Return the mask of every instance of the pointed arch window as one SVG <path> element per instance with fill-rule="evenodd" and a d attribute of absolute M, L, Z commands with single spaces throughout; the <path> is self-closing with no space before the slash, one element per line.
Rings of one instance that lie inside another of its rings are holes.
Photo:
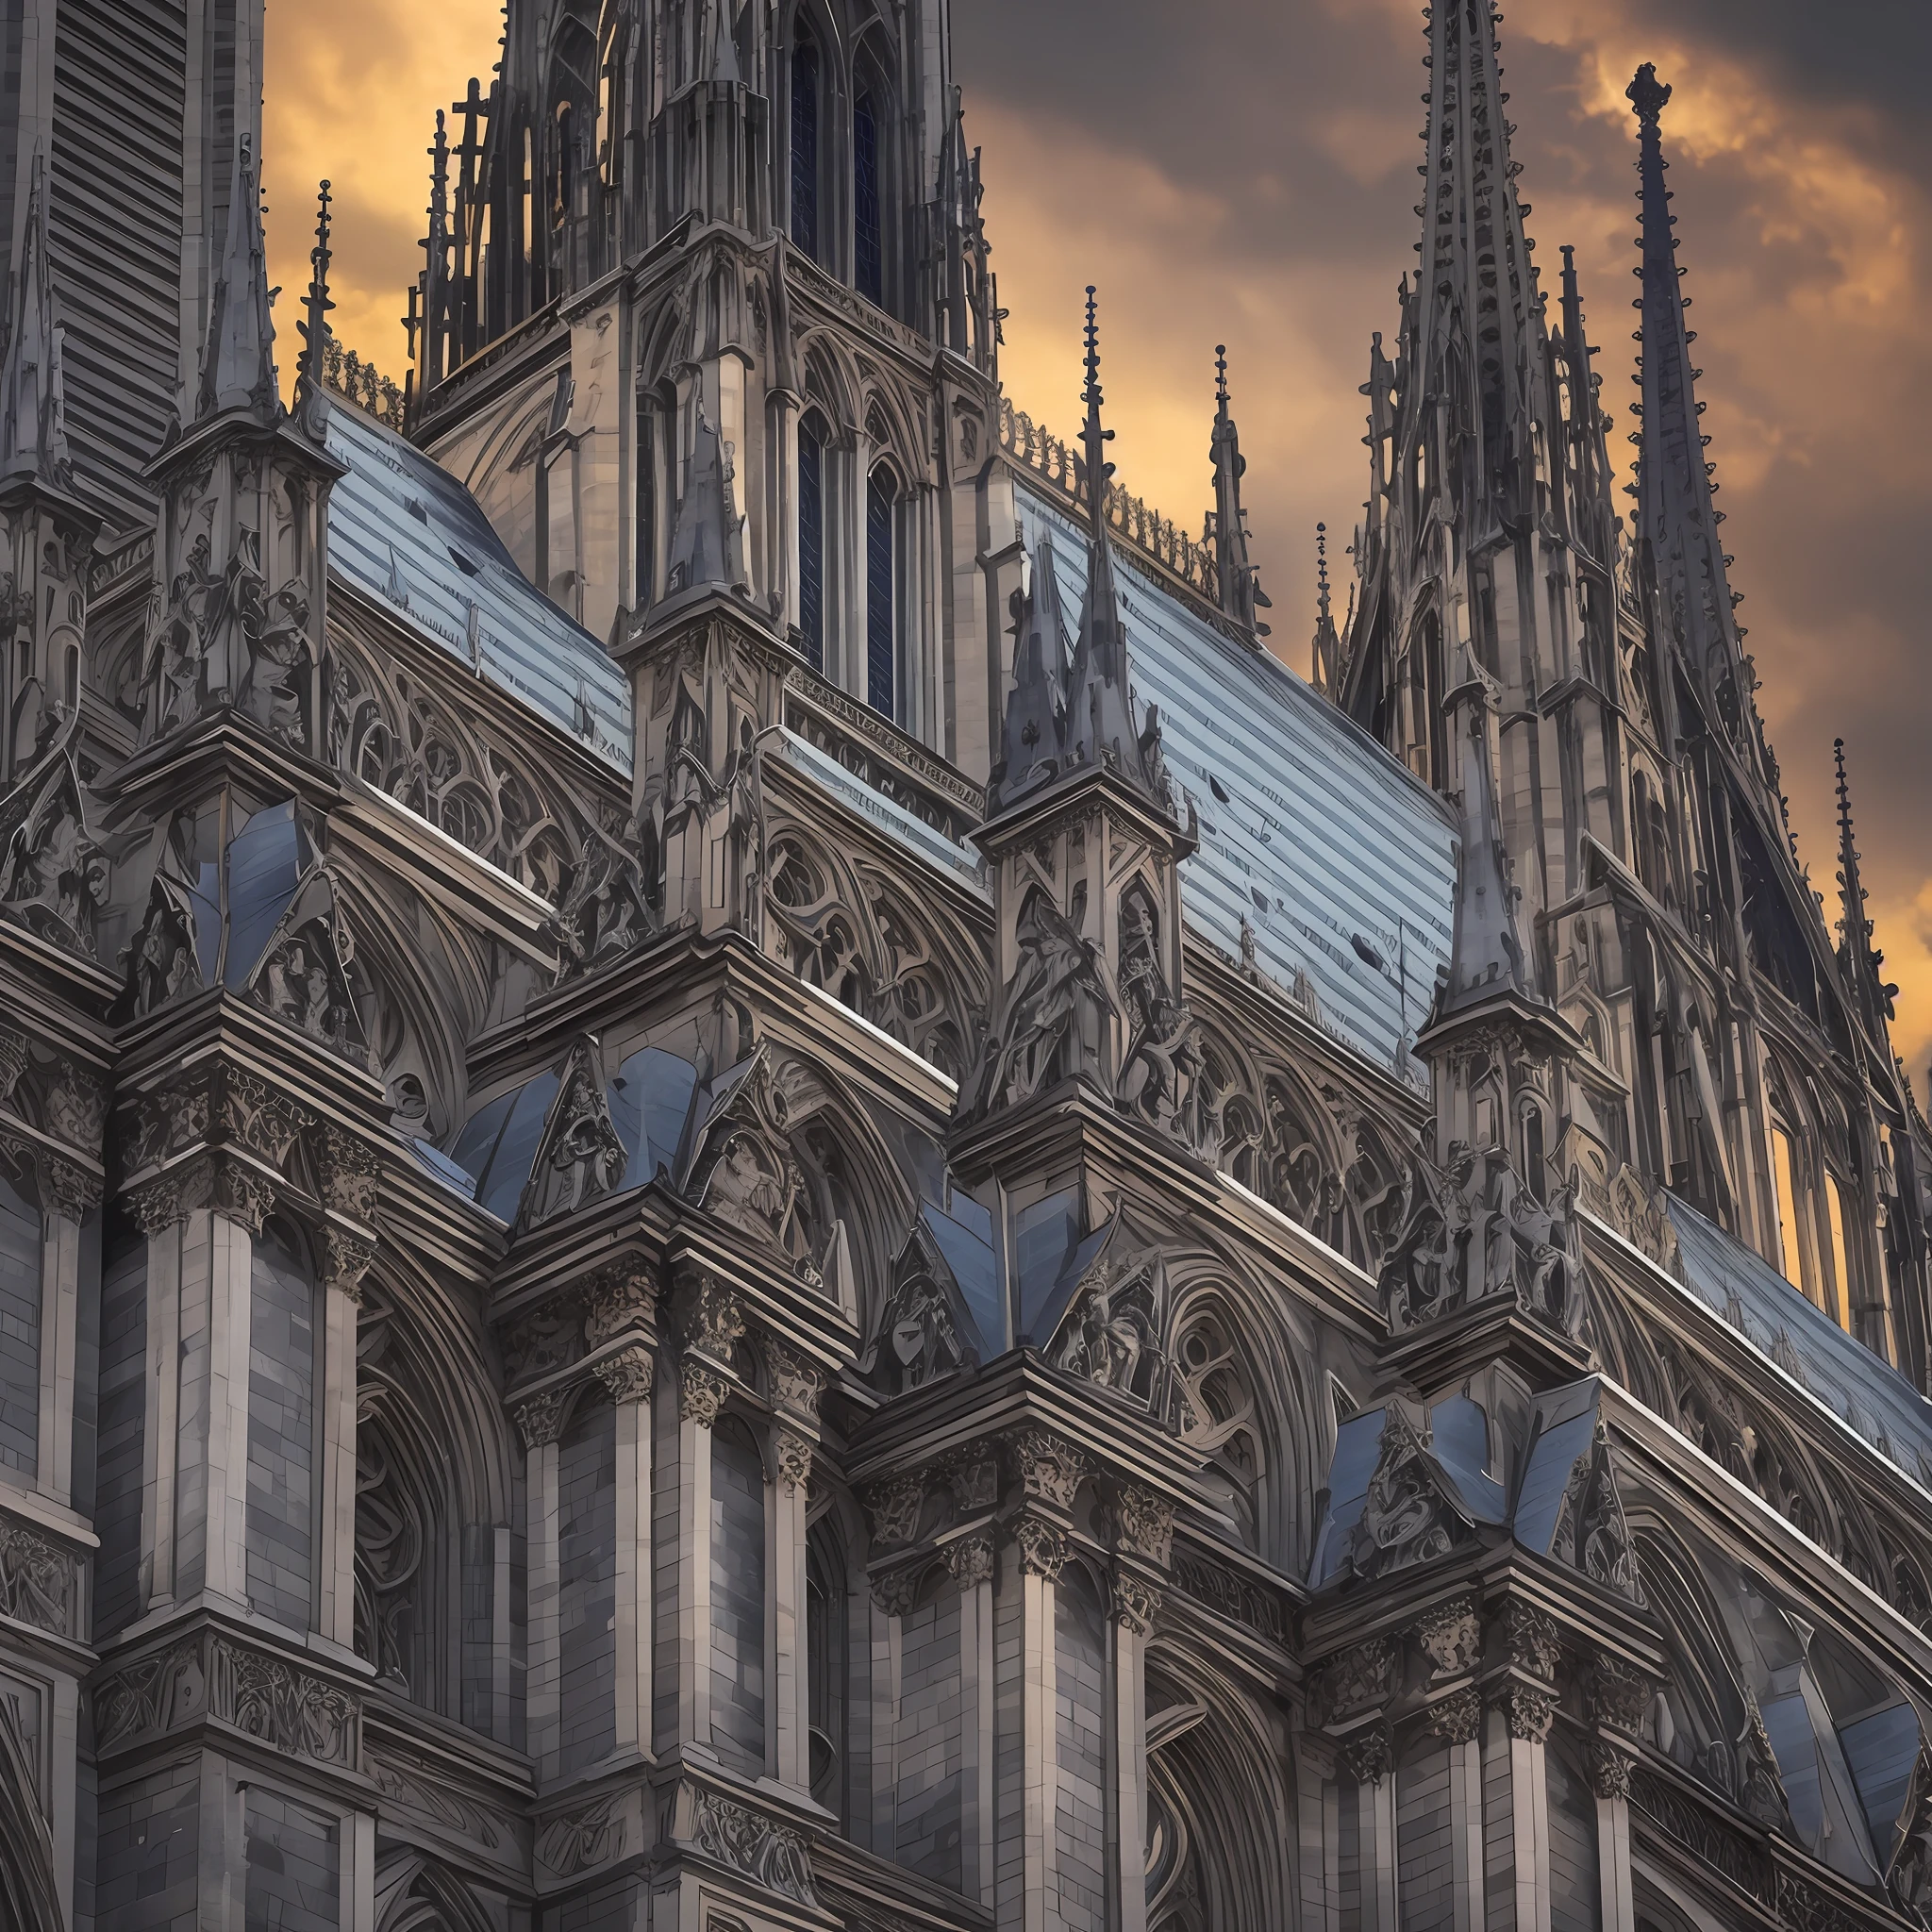
<path fill-rule="evenodd" d="M 826 433 L 823 420 L 813 414 L 802 420 L 798 431 L 797 501 L 798 505 L 799 627 L 802 653 L 814 670 L 823 673 L 824 658 L 824 475 Z"/>
<path fill-rule="evenodd" d="M 888 717 L 896 717 L 897 625 L 896 601 L 896 490 L 891 471 L 882 465 L 872 474 L 867 486 L 866 521 L 867 653 L 867 704 Z"/>
<path fill-rule="evenodd" d="M 821 63 L 818 49 L 808 32 L 801 32 L 794 47 L 791 70 L 791 229 L 792 243 L 815 261 L 818 258 L 818 203 Z"/>
<path fill-rule="evenodd" d="M 883 242 L 877 115 L 874 93 L 869 90 L 861 93 L 853 113 L 854 217 L 854 283 L 858 292 L 876 305 L 884 306 Z"/>

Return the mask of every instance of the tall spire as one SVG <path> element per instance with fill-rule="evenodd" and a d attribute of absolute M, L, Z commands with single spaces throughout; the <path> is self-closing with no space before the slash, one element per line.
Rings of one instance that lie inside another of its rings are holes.
<path fill-rule="evenodd" d="M 1703 694 L 1718 735 L 1775 802 L 1774 768 L 1768 766 L 1749 694 L 1754 681 L 1744 658 L 1717 528 L 1724 519 L 1712 502 L 1718 487 L 1703 453 L 1710 439 L 1701 431 L 1690 347 L 1696 334 L 1686 327 L 1674 235 L 1660 140 L 1660 115 L 1673 92 L 1645 62 L 1626 92 L 1640 119 L 1641 344 L 1640 374 L 1641 428 L 1637 484 L 1641 541 L 1649 547 L 1665 636 L 1674 642 L 1692 689 Z"/>
<path fill-rule="evenodd" d="M 1605 430 L 1606 420 L 1598 399 L 1598 379 L 1592 368 L 1593 350 L 1588 341 L 1573 244 L 1562 244 L 1561 349 L 1572 401 L 1570 429 L 1573 451 L 1571 470 L 1574 480 L 1570 531 L 1598 561 L 1608 568 L 1615 555 L 1617 521 Z"/>
<path fill-rule="evenodd" d="M 1064 719 L 1059 699 L 1065 675 L 1064 629 L 1051 536 L 1043 531 L 1031 558 L 1026 585 L 1012 594 L 1011 607 L 1014 622 L 1014 685 L 1008 698 L 1000 750 L 990 786 L 991 809 L 997 811 L 1059 771 Z"/>
<path fill-rule="evenodd" d="M 330 330 L 326 317 L 335 306 L 327 293 L 330 262 L 331 185 L 327 178 L 319 183 L 316 242 L 310 256 L 312 276 L 307 291 L 305 319 L 297 325 L 303 341 L 294 393 L 294 413 L 301 428 L 314 440 L 320 441 L 325 432 L 326 406 L 324 391 L 326 376 L 326 352 Z"/>
<path fill-rule="evenodd" d="M 1898 989 L 1879 976 L 1885 955 L 1873 945 L 1874 926 L 1865 910 L 1867 893 L 1862 885 L 1858 852 L 1855 843 L 1843 739 L 1834 739 L 1840 842 L 1840 865 L 1838 878 L 1841 891 L 1840 965 L 1850 999 L 1876 1043 L 1887 1039 L 1887 1024 L 1894 1016 L 1893 1004 Z"/>
<path fill-rule="evenodd" d="M 1095 288 L 1087 287 L 1083 445 L 1089 501 L 1090 567 L 1069 688 L 1065 723 L 1069 761 L 1107 764 L 1145 792 L 1166 804 L 1167 784 L 1159 752 L 1158 721 L 1150 708 L 1143 729 L 1134 725 L 1125 627 L 1120 618 L 1121 599 L 1107 516 L 1107 501 L 1114 467 L 1104 453 L 1114 433 L 1102 427 Z"/>
<path fill-rule="evenodd" d="M 1447 378 L 1452 432 L 1468 440 L 1475 495 L 1474 539 L 1505 515 L 1534 461 L 1527 421 L 1534 403 L 1533 354 L 1544 339 L 1543 316 L 1523 218 L 1530 211 L 1517 197 L 1504 103 L 1493 12 L 1485 0 L 1470 7 L 1445 0 L 1431 10 L 1427 142 L 1417 312 L 1419 339 L 1407 347 L 1412 367 Z"/>
<path fill-rule="evenodd" d="M 1257 607 L 1268 608 L 1269 600 L 1258 587 L 1258 572 L 1250 560 L 1245 517 L 1241 507 L 1240 485 L 1246 462 L 1240 452 L 1237 428 L 1229 408 L 1225 344 L 1216 345 L 1216 410 L 1210 445 L 1215 503 L 1214 526 L 1220 605 L 1225 614 L 1258 637 L 1268 636 L 1270 627 L 1256 621 Z"/>
<path fill-rule="evenodd" d="M 0 485 L 22 478 L 65 490 L 70 480 L 71 464 L 65 433 L 61 333 L 55 321 L 51 267 L 48 250 L 48 219 L 44 155 L 33 158 L 28 212 L 13 290 L 14 298 L 4 364 L 0 364 Z"/>
<path fill-rule="evenodd" d="M 1318 694 L 1328 695 L 1333 691 L 1340 641 L 1331 610 L 1331 592 L 1326 554 L 1325 522 L 1316 525 L 1317 543 L 1318 619 L 1311 645 L 1311 684 Z"/>
<path fill-rule="evenodd" d="M 246 410 L 267 424 L 280 415 L 272 351 L 274 341 L 253 136 L 243 132 L 237 141 L 224 257 L 213 294 L 196 414 L 197 422 L 229 410 Z"/>
<path fill-rule="evenodd" d="M 425 258 L 423 285 L 421 324 L 424 333 L 420 356 L 419 391 L 425 391 L 443 379 L 445 357 L 449 355 L 450 299 L 449 151 L 444 110 L 437 109 L 433 143 L 427 152 L 432 161 L 431 196 L 427 208 L 428 227 L 423 245 Z"/>

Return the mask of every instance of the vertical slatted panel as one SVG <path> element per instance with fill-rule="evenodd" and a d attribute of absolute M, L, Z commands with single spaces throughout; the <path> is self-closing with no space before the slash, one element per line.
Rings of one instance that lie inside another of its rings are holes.
<path fill-rule="evenodd" d="M 68 429 L 78 481 L 137 521 L 150 501 L 138 474 L 158 450 L 173 404 L 177 373 L 187 32 L 182 0 L 62 0 L 56 50 L 54 157 L 51 201 L 52 248 L 63 325 Z"/>

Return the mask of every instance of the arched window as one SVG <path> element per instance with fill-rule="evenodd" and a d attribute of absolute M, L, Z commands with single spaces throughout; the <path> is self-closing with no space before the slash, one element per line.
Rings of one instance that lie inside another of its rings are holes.
<path fill-rule="evenodd" d="M 808 1598 L 807 1629 L 809 1743 L 808 1783 L 814 1801 L 843 1819 L 844 1725 L 847 1684 L 845 1591 L 842 1562 L 835 1531 L 824 1520 L 810 1529 L 808 1539 Z"/>
<path fill-rule="evenodd" d="M 801 31 L 791 56 L 791 229 L 792 243 L 814 260 L 818 259 L 819 139 L 821 62 L 816 45 L 808 32 Z"/>
<path fill-rule="evenodd" d="M 860 94 L 853 112 L 854 282 L 858 292 L 874 303 L 884 306 L 884 271 L 878 124 L 874 93 L 869 88 Z"/>
<path fill-rule="evenodd" d="M 823 673 L 824 658 L 824 470 L 826 433 L 823 420 L 814 413 L 801 420 L 798 434 L 798 477 L 799 629 L 803 653 L 814 670 Z"/>
<path fill-rule="evenodd" d="M 766 1607 L 765 1485 L 762 1459 L 743 1423 L 732 1416 L 721 1419 L 711 1435 L 711 1744 L 732 1769 L 760 1774 L 766 1763 Z"/>
<path fill-rule="evenodd" d="M 1549 1863 L 1552 1932 L 1602 1932 L 1602 1903 L 1596 1800 L 1589 1784 L 1553 1740 L 1545 1750 L 1545 1773 L 1550 1840 Z"/>
<path fill-rule="evenodd" d="M 245 1523 L 246 1593 L 253 1610 L 293 1630 L 310 1626 L 313 1583 L 316 1328 L 314 1278 L 302 1235 L 291 1224 L 274 1217 L 252 1245 L 249 1350 L 247 1502 Z"/>
<path fill-rule="evenodd" d="M 1835 1314 L 1847 1333 L 1854 1332 L 1852 1286 L 1841 1192 L 1837 1175 L 1827 1172 L 1825 1177 L 1825 1192 L 1836 1294 Z"/>
<path fill-rule="evenodd" d="M 867 484 L 866 525 L 867 647 L 867 704 L 888 717 L 896 717 L 897 673 L 897 636 L 895 545 L 896 507 L 894 482 L 891 472 L 883 465 L 874 470 Z"/>
<path fill-rule="evenodd" d="M 17 1471 L 30 1483 L 38 1474 L 41 1359 L 42 1222 L 40 1209 L 16 1178 L 0 1172 L 0 1465 Z"/>
<path fill-rule="evenodd" d="M 1779 1227 L 1781 1271 L 1789 1282 L 1803 1291 L 1806 1287 L 1798 1222 L 1796 1174 L 1791 1134 L 1782 1123 L 1774 1120 L 1771 1128 L 1773 1174 Z"/>

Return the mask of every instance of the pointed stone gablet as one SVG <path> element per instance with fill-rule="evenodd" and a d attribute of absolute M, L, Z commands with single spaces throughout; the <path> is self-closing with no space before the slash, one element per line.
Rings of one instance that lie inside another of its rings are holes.
<path fill-rule="evenodd" d="M 990 796 L 995 811 L 1058 774 L 1060 764 L 1063 718 L 1060 699 L 1065 678 L 1064 626 L 1051 537 L 1043 531 L 1031 557 L 1027 587 L 1013 593 L 1014 686 L 1008 701 L 1000 759 L 991 778 Z"/>
<path fill-rule="evenodd" d="M 294 395 L 294 416 L 299 426 L 318 442 L 325 436 L 327 408 L 325 395 L 327 346 L 330 333 L 327 316 L 335 306 L 327 293 L 330 260 L 331 185 L 326 178 L 319 183 L 316 243 L 311 252 L 311 280 L 307 291 L 305 318 L 297 326 L 303 341 Z"/>
<path fill-rule="evenodd" d="M 666 590 L 673 594 L 708 587 L 739 590 L 746 584 L 741 525 L 734 507 L 729 452 L 701 406 L 684 493 L 680 501 L 670 553 Z"/>
<path fill-rule="evenodd" d="M 1230 408 L 1224 345 L 1216 345 L 1216 410 L 1210 446 L 1215 504 L 1214 529 L 1220 604 L 1224 614 L 1257 637 L 1269 636 L 1269 626 L 1257 621 L 1257 607 L 1269 608 L 1269 600 L 1258 586 L 1258 572 L 1250 560 L 1248 535 L 1241 497 L 1241 483 L 1246 461 L 1240 452 L 1238 432 Z"/>
<path fill-rule="evenodd" d="M 1518 931 L 1515 908 L 1517 893 L 1510 880 L 1496 805 L 1488 740 L 1487 707 L 1479 693 L 1466 708 L 1462 732 L 1460 836 L 1454 910 L 1453 939 L 1448 975 L 1431 1025 L 1440 1026 L 1464 1009 L 1504 994 L 1537 1001 Z"/>
<path fill-rule="evenodd" d="M 56 323 L 49 251 L 44 156 L 35 155 L 27 217 L 13 289 L 14 296 L 4 364 L 0 364 L 0 486 L 25 480 L 64 491 L 71 479 L 71 464 L 65 431 L 61 333 Z"/>
<path fill-rule="evenodd" d="M 1122 598 L 1107 516 L 1107 503 L 1114 467 L 1104 453 L 1114 433 L 1102 426 L 1095 289 L 1087 289 L 1083 449 L 1088 497 L 1090 562 L 1063 721 L 1068 763 L 1102 765 L 1117 774 L 1166 810 L 1169 787 L 1160 755 L 1158 719 L 1151 708 L 1138 728 L 1134 719 L 1126 630 L 1120 615 Z"/>
<path fill-rule="evenodd" d="M 1867 892 L 1861 882 L 1860 856 L 1855 843 L 1844 742 L 1840 737 L 1834 741 L 1840 846 L 1838 880 L 1840 888 L 1840 965 L 1852 1004 L 1876 1043 L 1885 1043 L 1898 989 L 1880 976 L 1885 955 L 1873 945 L 1874 926 L 1865 910 Z"/>
<path fill-rule="evenodd" d="M 274 331 L 270 311 L 263 235 L 253 136 L 244 132 L 237 142 L 223 260 L 214 290 L 195 420 L 199 422 L 231 411 L 245 411 L 266 425 L 275 424 L 280 414 L 273 358 Z"/>

